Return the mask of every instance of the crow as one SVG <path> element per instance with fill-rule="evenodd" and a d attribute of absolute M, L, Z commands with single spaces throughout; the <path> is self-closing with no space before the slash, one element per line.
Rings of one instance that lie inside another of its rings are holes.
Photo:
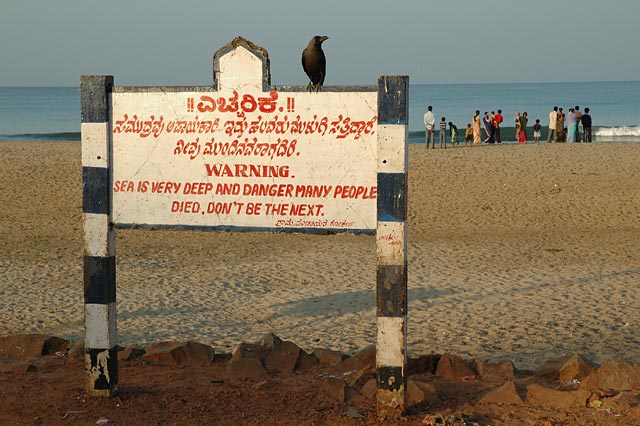
<path fill-rule="evenodd" d="M 302 66 L 310 81 L 307 88 L 310 93 L 313 87 L 318 92 L 323 84 L 326 74 L 326 59 L 321 46 L 323 42 L 330 37 L 324 36 L 314 36 L 309 42 L 307 46 L 302 53 Z"/>

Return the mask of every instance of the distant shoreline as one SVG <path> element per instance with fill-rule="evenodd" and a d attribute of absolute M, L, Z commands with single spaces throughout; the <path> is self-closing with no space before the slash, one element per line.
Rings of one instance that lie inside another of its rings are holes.
<path fill-rule="evenodd" d="M 5 141 L 34 141 L 53 142 L 57 141 L 64 142 L 64 141 L 69 142 L 81 141 L 81 132 L 63 132 L 61 133 L 31 133 L 27 134 L 5 135 L 0 135 L 0 140 Z"/>
<path fill-rule="evenodd" d="M 640 127 L 635 126 L 613 127 L 602 126 L 593 128 L 593 142 L 601 143 L 606 142 L 640 142 Z M 515 127 L 501 127 L 501 136 L 503 143 L 516 143 L 515 132 Z M 425 130 L 413 131 L 409 132 L 409 143 L 416 144 L 425 142 Z M 458 125 L 458 139 L 463 145 L 466 125 Z M 548 134 L 548 127 L 543 125 L 541 132 L 540 142 L 545 142 Z M 527 127 L 527 143 L 533 143 L 533 128 Z M 439 145 L 439 130 L 435 130 L 435 135 L 436 145 Z M 446 138 L 448 144 L 450 144 L 450 132 L 448 128 Z M 580 133 L 582 136 L 582 130 L 580 127 Z"/>

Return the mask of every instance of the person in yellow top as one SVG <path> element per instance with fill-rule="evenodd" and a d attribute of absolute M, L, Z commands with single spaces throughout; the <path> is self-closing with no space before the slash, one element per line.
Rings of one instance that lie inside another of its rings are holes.
<path fill-rule="evenodd" d="M 473 130 L 471 124 L 469 123 L 466 128 L 465 133 L 464 146 L 471 146 L 473 142 Z"/>

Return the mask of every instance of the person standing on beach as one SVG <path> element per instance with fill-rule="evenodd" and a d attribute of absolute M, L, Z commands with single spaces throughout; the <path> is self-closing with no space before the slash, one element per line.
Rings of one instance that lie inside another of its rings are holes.
<path fill-rule="evenodd" d="M 459 144 L 458 135 L 458 129 L 456 125 L 451 122 L 448 122 L 450 132 L 452 148 L 455 148 L 455 144 Z"/>
<path fill-rule="evenodd" d="M 582 114 L 580 111 L 580 107 L 576 105 L 574 109 L 575 111 L 576 116 L 578 125 L 582 122 L 581 121 Z M 577 126 L 576 129 L 576 142 L 581 142 L 582 140 L 580 136 L 579 127 L 580 126 Z"/>
<path fill-rule="evenodd" d="M 434 133 L 435 121 L 435 117 L 432 111 L 432 106 L 428 106 L 427 112 L 424 115 L 424 123 L 426 131 L 425 137 L 427 149 L 429 146 L 429 139 L 432 143 L 432 148 L 435 148 Z"/>
<path fill-rule="evenodd" d="M 567 131 L 567 142 L 577 142 L 576 135 L 578 124 L 578 120 L 574 108 L 569 108 L 569 111 L 566 117 Z"/>
<path fill-rule="evenodd" d="M 488 112 L 485 112 L 482 120 L 484 129 L 485 135 L 484 143 L 494 143 L 494 139 L 493 126 L 491 118 L 489 116 Z"/>
<path fill-rule="evenodd" d="M 558 140 L 558 135 L 556 132 L 556 123 L 557 119 L 558 107 L 554 106 L 552 111 L 549 114 L 549 131 L 547 139 L 547 143 L 553 142 L 557 142 Z"/>
<path fill-rule="evenodd" d="M 585 107 L 585 112 L 582 116 L 581 120 L 583 128 L 583 142 L 592 142 L 592 119 L 590 113 L 590 109 Z"/>
<path fill-rule="evenodd" d="M 494 117 L 494 129 L 495 139 L 496 143 L 502 143 L 500 131 L 500 125 L 503 121 L 502 110 L 498 108 L 497 113 Z"/>
<path fill-rule="evenodd" d="M 523 112 L 519 119 L 520 125 L 520 138 L 517 142 L 526 144 L 527 142 L 527 135 L 526 128 L 528 121 L 528 117 L 527 112 Z"/>
<path fill-rule="evenodd" d="M 520 112 L 516 112 L 515 115 L 515 136 L 516 142 L 520 143 Z"/>
<path fill-rule="evenodd" d="M 540 123 L 540 119 L 536 119 L 535 123 L 533 127 L 534 132 L 533 135 L 534 139 L 534 143 L 539 143 L 540 141 L 541 133 L 541 129 L 542 127 Z"/>
<path fill-rule="evenodd" d="M 447 125 L 446 118 L 442 116 L 440 124 L 439 131 L 440 148 L 446 148 L 446 129 Z"/>
<path fill-rule="evenodd" d="M 480 116 L 480 111 L 476 110 L 475 114 L 472 120 L 473 124 L 473 136 L 474 134 L 473 143 L 475 144 L 479 144 L 481 143 Z"/>
<path fill-rule="evenodd" d="M 565 115 L 563 112 L 563 108 L 559 107 L 557 112 L 556 121 L 556 142 L 565 142 L 566 140 L 565 127 L 564 129 L 565 119 Z"/>

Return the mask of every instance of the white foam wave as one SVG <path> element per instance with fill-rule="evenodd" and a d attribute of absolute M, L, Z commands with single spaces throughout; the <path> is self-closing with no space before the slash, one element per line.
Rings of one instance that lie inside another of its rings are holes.
<path fill-rule="evenodd" d="M 618 137 L 631 136 L 640 137 L 640 126 L 622 126 L 620 127 L 601 127 L 594 130 L 594 135 L 604 137 Z"/>

